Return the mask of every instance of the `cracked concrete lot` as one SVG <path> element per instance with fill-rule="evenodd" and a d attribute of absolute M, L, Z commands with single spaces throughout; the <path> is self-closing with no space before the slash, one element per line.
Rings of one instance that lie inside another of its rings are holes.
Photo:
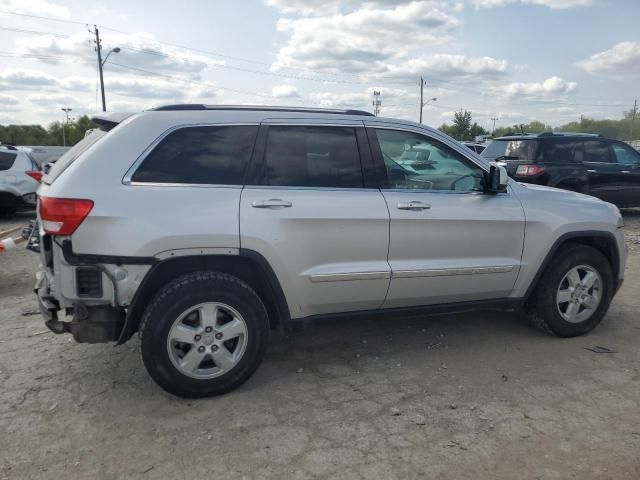
<path fill-rule="evenodd" d="M 135 338 L 125 346 L 76 344 L 68 337 L 47 332 L 40 317 L 31 313 L 37 308 L 32 291 L 38 256 L 21 249 L 0 256 L 0 479 L 170 479 L 174 478 L 283 479 L 337 478 L 343 479 L 640 479 L 640 210 L 625 212 L 630 252 L 626 280 L 602 325 L 585 337 L 563 340 L 549 337 L 529 327 L 521 315 L 489 312 L 422 318 L 398 318 L 394 320 L 358 320 L 317 324 L 286 339 L 274 333 L 264 366 L 243 387 L 226 396 L 194 401 L 171 397 L 155 385 L 147 375 L 138 356 Z M 602 346 L 615 353 L 596 353 L 584 348 Z M 0 221 L 1 231 L 13 220 Z"/>

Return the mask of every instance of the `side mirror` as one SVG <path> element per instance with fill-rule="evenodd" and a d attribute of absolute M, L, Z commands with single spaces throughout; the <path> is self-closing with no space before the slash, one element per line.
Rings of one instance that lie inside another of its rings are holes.
<path fill-rule="evenodd" d="M 507 186 L 508 180 L 508 176 L 507 172 L 505 168 L 501 166 L 491 166 L 489 172 L 489 183 L 487 189 L 488 193 L 496 194 L 505 191 Z"/>

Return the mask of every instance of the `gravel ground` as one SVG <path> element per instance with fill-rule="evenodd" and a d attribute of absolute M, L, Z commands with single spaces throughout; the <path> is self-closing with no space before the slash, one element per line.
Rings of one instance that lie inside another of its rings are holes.
<path fill-rule="evenodd" d="M 640 210 L 625 212 L 630 252 L 625 284 L 602 325 L 586 337 L 563 340 L 548 337 L 529 327 L 520 314 L 486 313 L 389 320 L 361 320 L 317 324 L 287 339 L 274 334 L 265 363 L 243 388 L 222 397 L 195 401 L 173 398 L 155 386 L 144 371 L 133 340 L 122 347 L 75 344 L 69 337 L 49 334 L 37 314 L 32 289 L 38 258 L 25 250 L 0 255 L 0 479 L 100 478 L 159 479 L 203 477 L 297 479 L 317 478 L 558 479 L 640 479 L 640 317 Z M 29 218 L 25 214 L 0 221 L 0 231 Z M 616 353 L 594 353 L 584 347 L 604 346 Z"/>

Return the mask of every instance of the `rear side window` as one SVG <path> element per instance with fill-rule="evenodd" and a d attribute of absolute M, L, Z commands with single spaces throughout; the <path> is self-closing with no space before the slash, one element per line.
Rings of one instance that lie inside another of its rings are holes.
<path fill-rule="evenodd" d="M 203 184 L 230 185 L 242 185 L 245 170 L 252 152 L 257 132 L 258 126 L 208 126 L 182 128 L 167 135 L 151 152 L 144 160 L 132 177 L 133 182 L 156 183 Z"/>
<path fill-rule="evenodd" d="M 354 128 L 346 127 L 286 126 L 270 126 L 269 130 L 264 160 L 263 170 L 260 175 L 259 183 L 263 185 L 281 186 L 352 188 L 360 188 L 364 187 L 359 151 Z"/>
<path fill-rule="evenodd" d="M 616 160 L 618 164 L 627 165 L 640 165 L 640 154 L 632 148 L 625 145 L 616 143 L 612 143 L 612 146 Z"/>
<path fill-rule="evenodd" d="M 597 140 L 585 140 L 584 143 L 584 162 L 590 162 L 611 163 L 611 159 L 609 153 L 609 149 L 607 143 L 603 141 Z"/>
<path fill-rule="evenodd" d="M 501 160 L 531 160 L 535 154 L 537 144 L 537 140 L 494 140 L 482 151 L 481 155 L 485 158 L 492 160 L 501 157 L 506 157 Z"/>
<path fill-rule="evenodd" d="M 562 139 L 548 139 L 550 140 L 541 141 L 537 159 L 539 161 L 543 161 L 549 163 L 581 163 L 583 158 L 582 144 L 582 140 Z"/>
<path fill-rule="evenodd" d="M 11 169 L 15 160 L 16 156 L 16 154 L 7 152 L 0 151 L 0 171 L 7 170 Z"/>

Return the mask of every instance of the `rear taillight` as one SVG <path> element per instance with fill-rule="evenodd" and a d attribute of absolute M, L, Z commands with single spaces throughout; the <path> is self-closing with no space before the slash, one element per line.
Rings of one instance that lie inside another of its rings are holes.
<path fill-rule="evenodd" d="M 41 182 L 43 176 L 43 172 L 42 171 L 34 170 L 30 170 L 32 171 L 27 171 L 25 172 L 26 174 L 27 175 L 39 182 Z"/>
<path fill-rule="evenodd" d="M 90 212 L 94 204 L 92 200 L 82 199 L 65 199 L 39 196 L 39 211 L 43 229 L 46 233 L 60 235 L 70 235 L 74 233 Z"/>
<path fill-rule="evenodd" d="M 530 176 L 528 177 L 539 175 L 546 169 L 542 166 L 536 165 L 519 165 L 515 173 L 516 176 Z"/>

